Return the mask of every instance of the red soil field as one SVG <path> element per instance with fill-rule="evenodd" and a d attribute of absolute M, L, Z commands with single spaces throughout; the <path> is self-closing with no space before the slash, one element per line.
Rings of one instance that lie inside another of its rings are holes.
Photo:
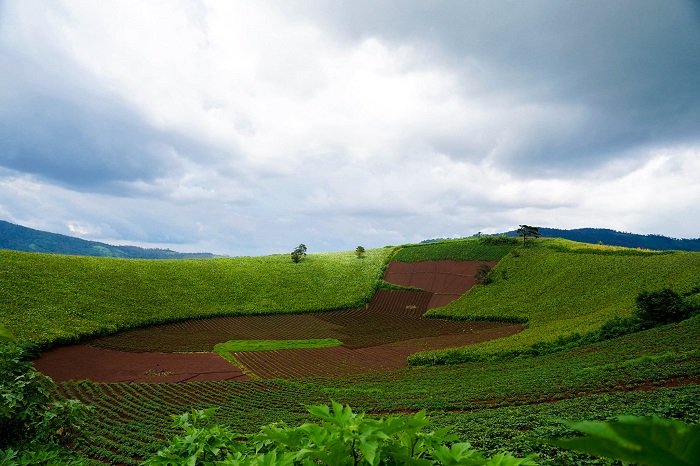
<path fill-rule="evenodd" d="M 365 308 L 300 315 L 244 316 L 211 318 L 139 329 L 96 339 L 85 345 L 73 345 L 46 351 L 35 362 L 36 368 L 57 381 L 86 379 L 101 382 L 170 382 L 220 380 L 245 380 L 249 378 L 243 371 L 211 352 L 214 344 L 235 339 L 291 339 L 334 338 L 344 342 L 341 347 L 234 353 L 236 358 L 249 372 L 261 378 L 285 378 L 336 375 L 393 370 L 406 367 L 406 357 L 418 351 L 462 346 L 511 335 L 523 329 L 521 325 L 463 322 L 421 318 L 427 310 L 444 305 L 460 296 L 476 283 L 474 277 L 477 267 L 485 262 L 429 261 L 416 263 L 391 262 L 384 277 L 389 283 L 422 288 L 423 292 L 379 290 Z"/>
<path fill-rule="evenodd" d="M 441 261 L 403 262 L 390 262 L 384 277 L 385 281 L 407 287 L 416 287 L 434 294 L 428 305 L 428 310 L 444 306 L 462 295 L 477 283 L 475 276 L 478 267 L 485 263 L 493 268 L 498 262 L 466 261 L 440 260 Z"/>

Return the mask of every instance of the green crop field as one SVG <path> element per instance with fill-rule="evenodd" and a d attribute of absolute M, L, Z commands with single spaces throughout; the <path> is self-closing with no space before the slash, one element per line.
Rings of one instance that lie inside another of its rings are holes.
<path fill-rule="evenodd" d="M 369 300 L 379 283 L 391 248 L 368 250 L 364 258 L 358 259 L 353 252 L 339 253 L 309 254 L 301 263 L 293 263 L 287 255 L 225 259 L 153 260 L 116 259 L 0 251 L 0 320 L 17 338 L 48 345 L 58 342 L 69 342 L 85 336 L 105 334 L 124 329 L 191 318 L 224 315 L 295 313 L 357 307 Z"/>
<path fill-rule="evenodd" d="M 429 315 L 446 317 L 506 320 L 510 318 L 527 320 L 527 330 L 511 337 L 485 343 L 469 350 L 484 353 L 521 348 L 543 341 L 553 341 L 560 337 L 592 331 L 614 317 L 630 317 L 635 309 L 635 297 L 643 290 L 653 291 L 667 286 L 682 294 L 700 288 L 700 254 L 677 252 L 655 252 L 621 248 L 586 245 L 563 240 L 542 239 L 505 256 L 493 270 L 494 281 L 486 286 L 476 286 L 459 299 L 442 308 L 432 311 Z"/>
<path fill-rule="evenodd" d="M 518 241 L 482 238 L 369 250 L 363 260 L 352 253 L 311 254 L 295 265 L 287 255 L 253 258 L 153 261 L 77 257 L 0 251 L 0 321 L 23 342 L 48 345 L 145 325 L 207 316 L 307 312 L 355 307 L 365 303 L 379 286 L 388 261 L 455 260 L 501 261 L 491 272 L 492 283 L 475 286 L 462 297 L 430 314 L 458 319 L 527 321 L 525 330 L 513 336 L 451 351 L 488 355 L 595 330 L 612 318 L 633 316 L 636 296 L 643 290 L 673 289 L 692 303 L 700 302 L 700 253 L 646 251 L 590 245 L 561 240 L 529 240 L 524 249 Z M 218 406 L 214 420 L 244 434 L 257 431 L 261 425 L 280 421 L 296 424 L 312 419 L 304 406 L 337 401 L 376 417 L 392 413 L 410 414 L 426 408 L 436 427 L 451 425 L 461 439 L 490 454 L 506 450 L 522 455 L 538 452 L 541 465 L 610 464 L 604 460 L 542 444 L 541 439 L 574 435 L 560 420 L 609 420 L 623 414 L 654 415 L 700 423 L 700 315 L 682 321 L 548 354 L 430 366 L 414 366 L 391 372 L 339 376 L 228 382 L 113 384 L 78 381 L 58 383 L 53 392 L 57 398 L 76 398 L 95 406 L 86 428 L 94 437 L 79 451 L 94 464 L 136 464 L 165 445 L 165 438 L 175 435 L 169 415 Z M 422 362 L 439 361 L 441 351 L 419 355 Z"/>

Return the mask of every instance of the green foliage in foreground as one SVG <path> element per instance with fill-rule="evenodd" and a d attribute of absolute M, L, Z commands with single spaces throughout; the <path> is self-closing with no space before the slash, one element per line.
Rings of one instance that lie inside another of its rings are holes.
<path fill-rule="evenodd" d="M 81 424 L 90 409 L 77 400 L 54 401 L 52 394 L 55 390 L 55 386 L 51 380 L 33 369 L 31 363 L 25 360 L 25 355 L 22 349 L 13 344 L 0 343 L 0 424 L 0 466 L 75 464 L 84 464 L 82 460 L 67 447 L 82 439 Z"/>
<path fill-rule="evenodd" d="M 108 384 L 83 381 L 61 383 L 61 392 L 94 405 L 95 413 L 86 427 L 96 439 L 84 454 L 103 461 L 136 466 L 139 458 L 147 458 L 166 446 L 165 441 L 153 437 L 152 432 L 160 432 L 169 438 L 180 433 L 171 429 L 168 414 L 219 406 L 212 421 L 236 432 L 252 434 L 268 423 L 283 421 L 292 426 L 313 421 L 305 407 L 335 400 L 371 417 L 393 414 L 414 413 L 427 408 L 435 429 L 454 425 L 453 433 L 489 457 L 505 450 L 523 458 L 537 452 L 543 465 L 602 465 L 608 462 L 538 442 L 537 438 L 550 439 L 576 435 L 571 428 L 560 423 L 560 419 L 610 421 L 621 415 L 658 416 L 695 424 L 700 422 L 700 387 L 697 382 L 700 371 L 700 359 L 697 343 L 700 339 L 700 316 L 682 322 L 647 330 L 579 348 L 524 359 L 467 363 L 450 366 L 417 367 L 393 372 L 326 378 L 257 380 L 245 382 L 194 382 L 183 384 Z"/>
<path fill-rule="evenodd" d="M 307 408 L 321 423 L 305 423 L 298 427 L 291 427 L 283 423 L 266 425 L 256 434 L 244 436 L 219 425 L 205 423 L 217 409 L 196 410 L 174 417 L 173 427 L 184 429 L 186 436 L 174 436 L 169 445 L 144 462 L 144 466 L 165 466 L 185 464 L 194 466 L 215 464 L 223 466 L 266 465 L 277 466 L 322 464 L 329 465 L 466 465 L 535 466 L 536 454 L 519 459 L 510 453 L 499 453 L 488 458 L 473 448 L 469 442 L 459 442 L 448 426 L 425 433 L 431 422 L 424 410 L 410 417 L 392 415 L 378 419 L 371 419 L 353 412 L 349 406 L 333 402 L 331 410 L 326 404 Z M 564 422 L 587 436 L 543 441 L 549 444 L 590 454 L 647 466 L 695 466 L 700 456 L 700 426 L 686 424 L 677 420 L 654 417 L 621 416 L 616 422 Z"/>
<path fill-rule="evenodd" d="M 553 445 L 599 456 L 603 456 L 648 466 L 696 466 L 700 460 L 700 425 L 690 425 L 671 419 L 635 417 L 631 416 L 621 416 L 618 422 L 571 422 L 566 424 L 588 435 L 584 437 L 550 441 Z"/>
<path fill-rule="evenodd" d="M 645 289 L 671 288 L 679 293 L 696 290 L 700 281 L 697 272 L 700 268 L 700 253 L 660 253 L 581 244 L 558 240 L 534 240 L 527 248 L 517 250 L 519 254 L 505 256 L 492 271 L 493 282 L 487 285 L 477 285 L 459 299 L 442 308 L 428 312 L 429 316 L 465 319 L 487 319 L 502 320 L 516 318 L 527 319 L 527 329 L 513 336 L 477 345 L 471 348 L 471 352 L 492 353 L 500 351 L 521 350 L 542 342 L 551 342 L 577 334 L 584 334 L 598 329 L 612 318 L 628 318 L 634 314 L 636 296 Z"/>
<path fill-rule="evenodd" d="M 215 345 L 214 352 L 218 353 L 227 352 L 239 352 L 279 350 L 305 348 L 322 348 L 326 347 L 339 346 L 344 343 L 336 339 L 328 338 L 330 339 L 283 340 L 230 340 L 226 342 Z"/>
<path fill-rule="evenodd" d="M 519 244 L 517 238 L 499 237 L 484 237 L 456 240 L 444 240 L 428 243 L 402 246 L 390 260 L 408 262 L 413 262 L 433 260 L 458 260 L 481 261 L 498 261 Z"/>
<path fill-rule="evenodd" d="M 331 466 L 356 465 L 468 465 L 533 466 L 537 464 L 532 457 L 517 458 L 505 452 L 487 459 L 467 442 L 457 443 L 457 437 L 448 433 L 449 427 L 430 432 L 422 431 L 431 424 L 424 410 L 411 417 L 394 416 L 378 419 L 366 418 L 364 414 L 354 414 L 350 407 L 333 402 L 331 410 L 326 404 L 307 408 L 321 423 L 306 423 L 298 427 L 291 427 L 284 424 L 273 424 L 263 427 L 260 432 L 247 437 L 245 441 L 236 440 L 244 437 L 218 425 L 202 425 L 216 410 L 193 410 L 180 416 L 174 416 L 174 426 L 184 429 L 186 436 L 176 436 L 166 448 L 144 462 L 148 466 L 165 466 L 187 464 L 193 466 L 218 464 L 224 466 L 264 465 L 277 466 L 322 464 Z"/>
<path fill-rule="evenodd" d="M 359 307 L 371 298 L 383 274 L 391 248 L 367 250 L 364 260 L 358 260 L 353 252 L 310 254 L 299 264 L 292 263 L 287 255 L 256 257 L 172 261 L 115 259 L 0 251 L 0 319 L 20 342 L 30 341 L 44 345 L 73 342 L 82 338 L 107 334 L 124 329 L 199 317 L 275 313 L 295 313 Z"/>

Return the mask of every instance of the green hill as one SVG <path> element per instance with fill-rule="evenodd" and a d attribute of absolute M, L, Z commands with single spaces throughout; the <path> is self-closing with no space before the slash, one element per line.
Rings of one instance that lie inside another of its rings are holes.
<path fill-rule="evenodd" d="M 275 313 L 298 313 L 360 306 L 370 299 L 379 283 L 391 248 L 368 250 L 363 259 L 358 259 L 353 252 L 310 254 L 297 265 L 286 255 L 258 257 L 205 259 L 188 259 L 179 261 L 99 258 L 78 256 L 0 251 L 0 319 L 16 337 L 46 345 L 152 324 L 206 316 Z"/>
<path fill-rule="evenodd" d="M 287 255 L 259 257 L 171 261 L 129 260 L 0 251 L 1 270 L 0 319 L 19 338 L 50 344 L 152 324 L 206 316 L 309 312 L 358 306 L 369 300 L 379 285 L 387 260 L 408 261 L 446 259 L 500 261 L 492 272 L 493 282 L 488 285 L 479 285 L 448 306 L 432 311 L 428 316 L 480 320 L 528 322 L 526 330 L 512 337 L 479 345 L 476 350 L 485 352 L 519 348 L 573 334 L 594 330 L 613 317 L 626 317 L 633 313 L 635 296 L 642 291 L 669 287 L 683 294 L 700 287 L 700 254 L 681 252 L 655 252 L 584 244 L 563 240 L 542 239 L 528 242 L 528 247 L 522 249 L 516 239 L 487 237 L 479 239 L 454 240 L 392 248 L 369 250 L 365 259 L 357 259 L 352 252 L 311 254 L 299 264 L 294 264 Z"/>
<path fill-rule="evenodd" d="M 612 247 L 588 245 L 564 240 L 540 239 L 504 257 L 492 271 L 493 283 L 477 286 L 459 299 L 440 309 L 434 310 L 430 315 L 464 319 L 511 320 L 526 319 L 528 323 L 526 330 L 514 336 L 480 345 L 478 351 L 521 348 L 542 341 L 553 341 L 560 337 L 594 330 L 613 317 L 630 317 L 635 309 L 635 298 L 643 290 L 651 291 L 666 287 L 683 294 L 696 294 L 700 286 L 700 253 L 656 252 Z"/>
<path fill-rule="evenodd" d="M 300 312 L 355 306 L 367 300 L 378 286 L 387 260 L 412 261 L 446 259 L 500 261 L 493 271 L 491 284 L 475 286 L 460 299 L 432 313 L 462 319 L 527 319 L 527 329 L 515 336 L 470 348 L 480 354 L 517 348 L 596 328 L 612 317 L 631 315 L 638 292 L 668 287 L 698 302 L 700 286 L 700 253 L 654 252 L 549 239 L 529 240 L 525 249 L 505 238 L 481 238 L 370 250 L 364 259 L 357 259 L 353 252 L 310 254 L 297 265 L 286 255 L 251 258 L 168 261 L 128 260 L 0 251 L 0 320 L 23 341 L 49 344 L 146 324 L 217 314 L 250 314 L 272 312 Z M 575 435 L 561 420 L 609 420 L 621 415 L 660 416 L 697 424 L 700 420 L 700 353 L 696 345 L 700 335 L 700 315 L 684 321 L 550 354 L 500 360 L 476 360 L 448 366 L 411 367 L 398 371 L 329 378 L 176 383 L 112 384 L 83 381 L 62 382 L 54 391 L 55 398 L 75 397 L 95 406 L 85 429 L 93 436 L 80 452 L 98 464 L 140 464 L 140 459 L 153 455 L 176 432 L 168 415 L 217 406 L 215 421 L 243 433 L 257 432 L 261 425 L 282 421 L 295 425 L 311 419 L 305 406 L 336 400 L 374 417 L 392 413 L 413 413 L 426 407 L 436 427 L 451 426 L 460 439 L 491 455 L 506 450 L 522 455 L 539 453 L 541 465 L 612 464 L 608 461 L 551 447 L 538 440 Z"/>
<path fill-rule="evenodd" d="M 656 234 L 645 235 L 600 228 L 584 228 L 567 230 L 561 229 L 541 227 L 539 231 L 542 238 L 559 238 L 591 244 L 601 244 L 631 248 L 638 248 L 656 250 L 668 250 L 691 251 L 696 252 L 700 251 L 700 238 L 689 239 L 683 238 L 673 238 Z M 517 236 L 517 231 L 513 230 L 502 234 L 509 236 Z"/>
<path fill-rule="evenodd" d="M 0 220 L 0 249 L 14 250 L 28 252 L 39 252 L 104 257 L 155 259 L 214 258 L 214 254 L 206 253 L 180 253 L 168 249 L 150 248 L 144 248 L 133 246 L 115 246 L 104 243 L 80 239 L 65 235 L 47 232 L 33 229 Z"/>

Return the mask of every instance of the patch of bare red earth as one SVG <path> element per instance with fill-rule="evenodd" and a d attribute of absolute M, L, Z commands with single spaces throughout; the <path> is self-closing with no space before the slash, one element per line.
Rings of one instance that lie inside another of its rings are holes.
<path fill-rule="evenodd" d="M 215 353 L 144 353 L 117 351 L 84 345 L 70 345 L 43 352 L 40 358 L 34 361 L 35 368 L 58 382 L 73 380 L 88 380 L 102 382 L 136 382 L 140 383 L 239 380 L 251 379 L 241 369 L 232 365 Z"/>
<path fill-rule="evenodd" d="M 406 357 L 418 351 L 462 346 L 511 335 L 522 330 L 522 326 L 497 323 L 473 323 L 421 318 L 427 310 L 444 305 L 460 296 L 476 283 L 474 276 L 481 262 L 449 261 L 430 261 L 415 263 L 391 262 L 384 277 L 390 283 L 425 289 L 421 292 L 379 290 L 365 308 L 303 315 L 224 317 L 191 321 L 135 330 L 97 339 L 88 345 L 70 345 L 45 352 L 34 362 L 37 369 L 58 381 L 85 380 L 104 382 L 171 382 L 249 379 L 245 373 L 213 353 L 179 353 L 175 351 L 208 351 L 217 343 L 235 339 L 287 339 L 336 338 L 344 343 L 341 347 L 234 353 L 236 358 L 250 373 L 262 378 L 289 378 L 309 376 L 330 376 L 377 371 L 390 371 L 406 367 Z"/>

